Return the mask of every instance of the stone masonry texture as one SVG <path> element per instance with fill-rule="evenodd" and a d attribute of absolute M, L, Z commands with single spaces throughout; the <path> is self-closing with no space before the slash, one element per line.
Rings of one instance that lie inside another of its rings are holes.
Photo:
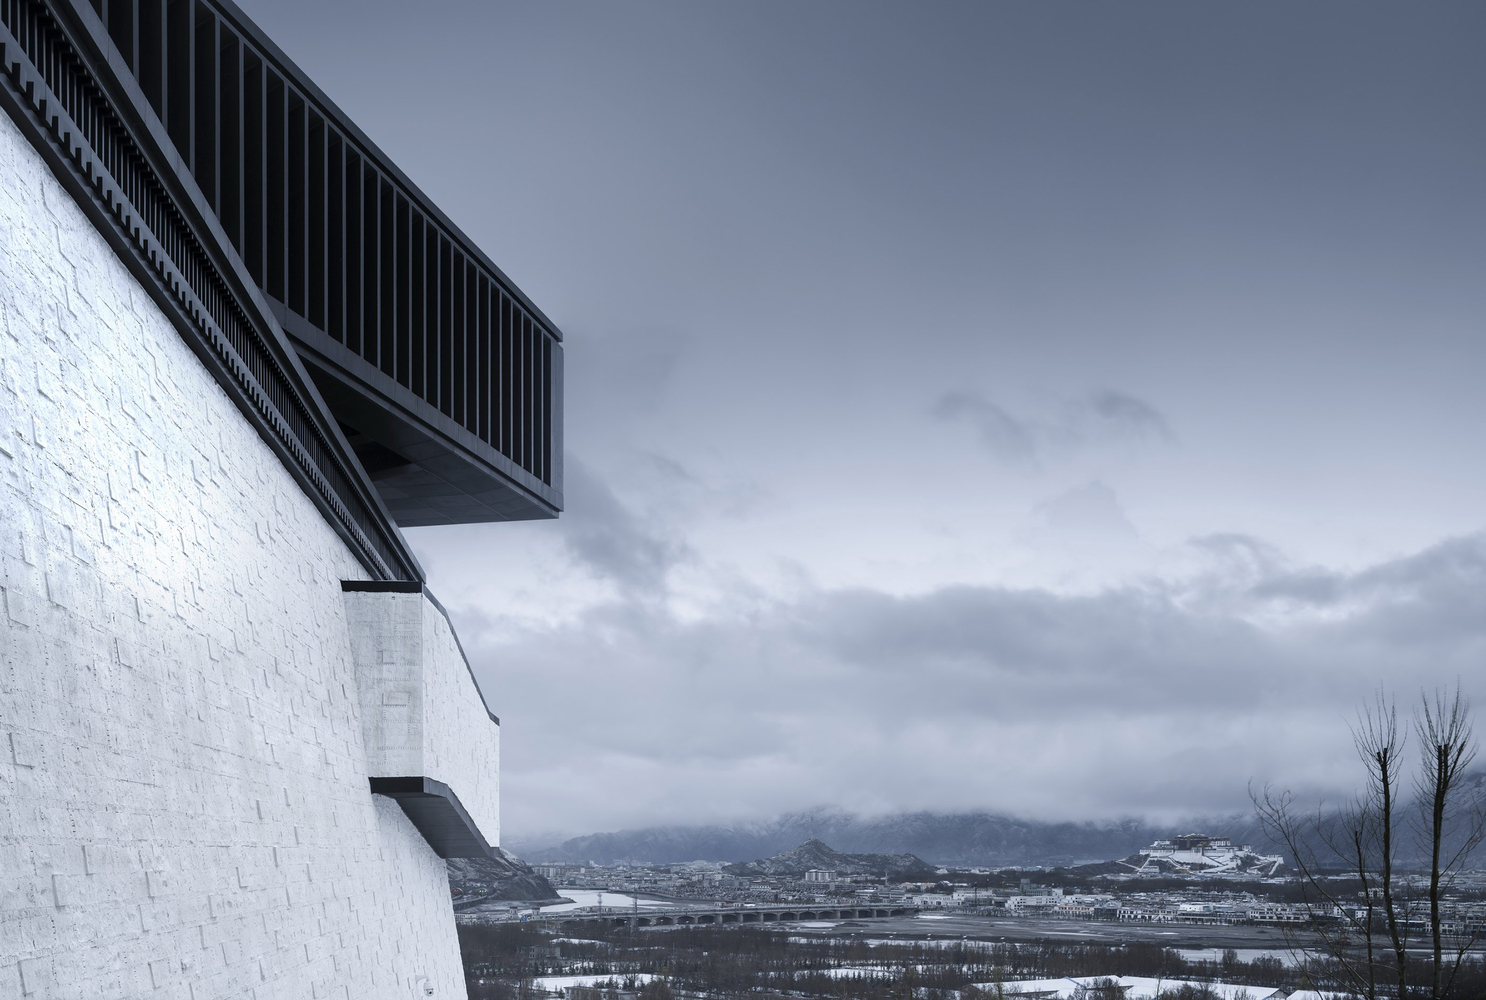
<path fill-rule="evenodd" d="M 367 765 L 372 776 L 427 776 L 449 784 L 491 844 L 498 843 L 498 730 L 469 671 L 453 631 L 440 608 L 422 594 L 352 592 L 345 595 L 367 750 Z"/>
<path fill-rule="evenodd" d="M 0 114 L 0 737 L 0 998 L 217 998 L 392 998 L 465 996 L 444 866 L 393 801 L 369 793 L 364 726 L 341 579 L 364 579 L 364 571 L 12 123 Z M 479 802 L 494 795 L 495 728 L 473 707 L 489 757 L 438 763 L 457 792 Z"/>

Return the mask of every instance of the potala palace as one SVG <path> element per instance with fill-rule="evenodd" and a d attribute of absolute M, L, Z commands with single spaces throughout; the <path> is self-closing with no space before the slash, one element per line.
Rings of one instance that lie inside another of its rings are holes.
<path fill-rule="evenodd" d="M 1206 875 L 1237 874 L 1274 875 L 1285 866 L 1282 855 L 1258 855 L 1250 845 L 1234 845 L 1227 837 L 1214 837 L 1193 833 L 1166 840 L 1158 840 L 1140 851 L 1136 857 L 1147 861 L 1136 870 L 1142 870 L 1154 866 L 1157 870 Z"/>

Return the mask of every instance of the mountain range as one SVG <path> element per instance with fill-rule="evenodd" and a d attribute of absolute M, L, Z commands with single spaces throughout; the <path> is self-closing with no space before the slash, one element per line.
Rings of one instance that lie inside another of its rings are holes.
<path fill-rule="evenodd" d="M 530 861 L 663 864 L 699 860 L 736 863 L 771 857 L 809 840 L 821 839 L 848 853 L 912 854 L 932 864 L 955 866 L 1065 866 L 1127 857 L 1153 842 L 1196 828 L 1254 845 L 1264 853 L 1278 853 L 1250 814 L 1184 820 L 1180 826 L 1156 825 L 1136 819 L 1101 822 L 1051 822 L 1021 819 L 988 812 L 956 813 L 913 812 L 877 817 L 863 817 L 841 812 L 819 810 L 785 815 L 769 821 L 699 826 L 660 826 L 580 836 L 559 843 L 519 842 L 510 845 Z"/>

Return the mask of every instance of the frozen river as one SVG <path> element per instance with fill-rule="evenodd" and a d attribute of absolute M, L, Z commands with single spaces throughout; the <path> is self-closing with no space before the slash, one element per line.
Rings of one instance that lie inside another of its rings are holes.
<path fill-rule="evenodd" d="M 561 912 L 602 905 L 605 909 L 612 908 L 633 909 L 638 901 L 639 908 L 656 907 L 673 907 L 677 904 L 660 900 L 644 899 L 621 893 L 591 890 L 559 889 L 560 894 L 574 902 L 544 906 L 540 909 L 544 913 Z"/>

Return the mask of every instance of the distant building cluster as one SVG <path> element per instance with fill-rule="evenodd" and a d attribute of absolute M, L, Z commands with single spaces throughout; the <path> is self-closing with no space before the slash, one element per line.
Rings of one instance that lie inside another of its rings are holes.
<path fill-rule="evenodd" d="M 719 863 L 694 862 L 667 866 L 632 864 L 609 865 L 545 864 L 533 867 L 557 887 L 634 893 L 668 899 L 738 905 L 794 904 L 819 906 L 886 905 L 991 916 L 1000 915 L 1035 919 L 1090 920 L 1154 924 L 1299 926 L 1317 921 L 1337 921 L 1364 907 L 1363 901 L 1343 901 L 1342 908 L 1276 900 L 1247 891 L 1218 890 L 1204 883 L 1171 890 L 1103 892 L 1039 884 L 1022 877 L 1016 885 L 976 886 L 992 874 L 982 869 L 948 872 L 937 882 L 885 882 L 882 876 L 847 875 L 830 869 L 811 869 L 794 875 L 740 876 L 721 871 Z M 1450 899 L 1443 905 L 1448 926 L 1462 933 L 1486 933 L 1486 902 Z M 1184 852 L 1202 848 L 1219 854 L 1229 848 L 1226 840 L 1214 838 L 1201 845 L 1159 842 L 1152 848 Z"/>
<path fill-rule="evenodd" d="M 1318 918 L 1326 919 L 1338 915 L 1330 908 L 1321 908 L 1299 903 L 1278 903 L 1247 893 L 1228 893 L 1208 898 L 1187 898 L 1189 894 L 1172 892 L 1133 893 L 1125 897 L 1118 909 L 1117 920 L 1129 922 L 1203 924 L 1220 925 L 1249 924 L 1303 924 Z"/>

